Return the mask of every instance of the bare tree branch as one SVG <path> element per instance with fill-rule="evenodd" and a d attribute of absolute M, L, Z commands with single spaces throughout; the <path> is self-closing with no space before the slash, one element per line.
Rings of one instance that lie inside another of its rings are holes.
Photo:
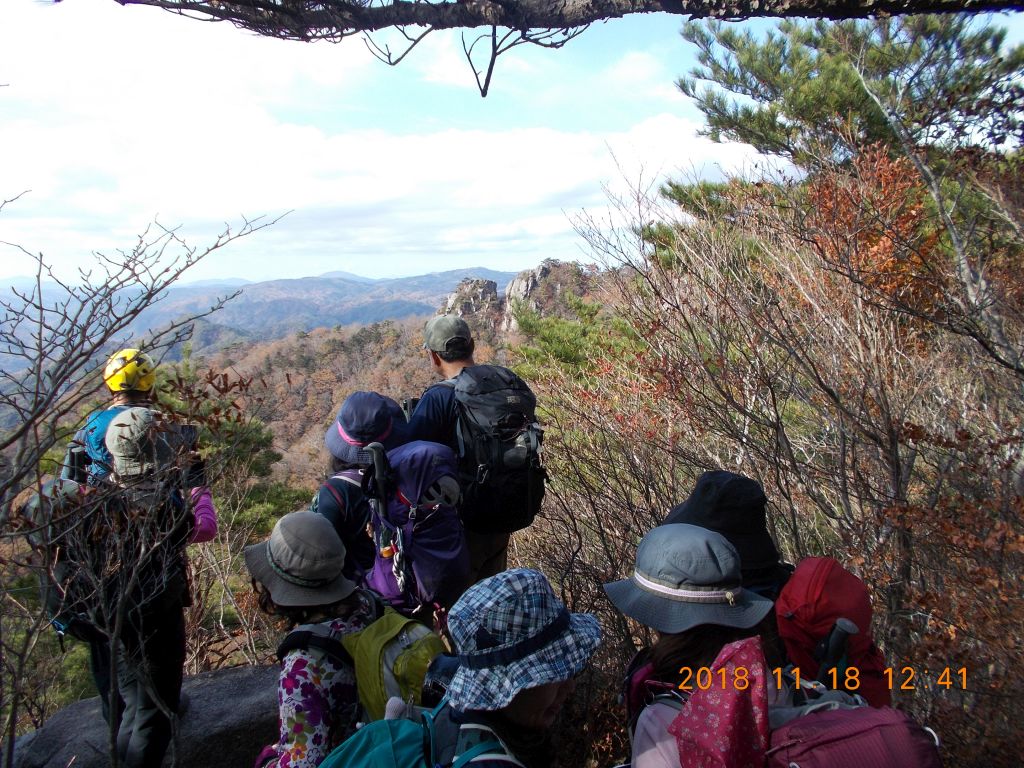
<path fill-rule="evenodd" d="M 600 21 L 638 13 L 662 12 L 694 18 L 744 19 L 757 17 L 862 18 L 872 15 L 987 11 L 1020 8 L 1010 0 L 983 0 L 966 4 L 960 0 L 808 0 L 604 0 L 600 2 L 539 0 L 459 0 L 444 2 L 425 2 L 421 0 L 178 0 L 114 0 L 123 5 L 147 5 L 200 19 L 226 21 L 263 35 L 305 41 L 319 39 L 338 40 L 354 34 L 404 26 L 428 26 L 438 30 L 495 26 L 524 31 L 542 29 L 569 29 Z"/>

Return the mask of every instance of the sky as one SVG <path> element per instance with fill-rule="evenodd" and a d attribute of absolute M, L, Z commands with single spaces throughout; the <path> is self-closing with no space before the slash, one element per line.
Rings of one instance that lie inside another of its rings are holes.
<path fill-rule="evenodd" d="M 185 19 L 157 9 L 121 6 L 111 0 L 2 0 L 0 17 L 0 201 L 26 193 L 0 211 L 0 240 L 40 254 L 62 275 L 92 262 L 92 253 L 128 248 L 152 220 L 179 230 L 191 245 L 203 246 L 224 226 L 246 218 L 286 216 L 271 227 L 211 255 L 188 273 L 188 280 L 236 277 L 259 280 L 347 271 L 373 278 L 478 266 L 512 271 L 533 267 L 545 258 L 586 258 L 572 218 L 607 207 L 607 190 L 620 194 L 681 172 L 715 176 L 745 168 L 755 156 L 748 146 L 717 145 L 696 136 L 701 117 L 672 84 L 693 62 L 679 31 L 682 19 L 657 13 L 596 25 L 559 51 L 524 45 L 500 56 L 489 96 L 480 98 L 456 33 L 434 33 L 395 68 L 377 61 L 359 38 L 310 44 L 261 38 L 228 25 Z M 34 274 L 35 265 L 18 247 L 0 246 L 0 277 Z"/>
<path fill-rule="evenodd" d="M 0 214 L 0 278 L 34 274 L 35 264 L 22 250 L 41 255 L 62 276 L 93 262 L 94 254 L 127 249 L 152 221 L 177 230 L 193 247 L 206 245 L 227 224 L 237 227 L 244 218 L 281 218 L 276 224 L 210 255 L 188 273 L 187 280 L 231 278 L 262 280 L 342 270 L 370 277 L 390 277 L 478 266 L 517 272 L 548 258 L 588 260 L 572 221 L 584 211 L 602 217 L 611 196 L 653 187 L 667 177 L 754 173 L 760 161 L 750 146 L 714 143 L 697 135 L 702 116 L 673 84 L 693 63 L 693 51 L 680 36 L 682 16 L 637 15 L 596 25 L 558 51 L 522 45 L 499 58 L 489 96 L 480 98 L 457 32 L 432 34 L 396 68 L 377 61 L 359 38 L 313 44 L 262 38 L 223 23 L 205 23 L 151 8 L 121 6 L 113 0 L 3 0 L 0 6 L 0 201 L 17 197 Z"/>

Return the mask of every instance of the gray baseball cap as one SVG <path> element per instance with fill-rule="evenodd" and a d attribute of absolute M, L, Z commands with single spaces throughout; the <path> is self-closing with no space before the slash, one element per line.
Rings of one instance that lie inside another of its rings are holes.
<path fill-rule="evenodd" d="M 346 550 L 333 525 L 325 516 L 306 510 L 288 513 L 278 520 L 268 540 L 245 548 L 244 555 L 249 573 L 269 591 L 274 604 L 285 607 L 330 605 L 350 595 L 357 586 L 343 574 Z"/>
<path fill-rule="evenodd" d="M 690 524 L 668 524 L 655 528 L 644 537 L 638 546 L 634 573 L 627 579 L 603 585 L 608 597 L 619 610 L 645 625 L 664 633 L 677 633 L 705 624 L 749 629 L 762 620 L 772 608 L 773 602 L 741 587 L 740 556 L 726 538 L 715 532 Z"/>
<path fill-rule="evenodd" d="M 468 348 L 472 341 L 472 336 L 469 326 L 462 318 L 455 315 L 441 315 L 431 318 L 426 324 L 424 330 L 424 348 L 438 352 L 449 352 L 460 347 Z"/>

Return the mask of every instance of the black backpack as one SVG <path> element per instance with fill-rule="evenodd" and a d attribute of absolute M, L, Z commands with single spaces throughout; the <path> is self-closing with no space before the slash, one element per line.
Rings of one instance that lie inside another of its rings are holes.
<path fill-rule="evenodd" d="M 513 372 L 500 366 L 478 365 L 464 368 L 455 378 L 444 383 L 454 389 L 458 417 L 455 431 L 460 483 L 463 493 L 461 516 L 467 530 L 480 533 L 500 533 L 516 531 L 530 525 L 540 508 L 545 491 L 546 472 L 541 461 L 542 430 L 535 417 L 536 397 L 525 382 Z"/>

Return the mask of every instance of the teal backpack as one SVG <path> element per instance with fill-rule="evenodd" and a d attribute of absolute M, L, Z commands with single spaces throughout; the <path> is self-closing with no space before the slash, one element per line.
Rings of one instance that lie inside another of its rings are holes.
<path fill-rule="evenodd" d="M 460 727 L 444 711 L 450 704 L 445 697 L 434 709 L 420 711 L 419 720 L 405 719 L 378 720 L 364 726 L 327 756 L 319 768 L 462 768 L 481 755 L 495 752 L 512 765 L 522 765 L 508 754 L 502 744 L 495 738 L 471 746 L 456 757 L 459 750 Z M 474 728 L 475 733 L 483 732 Z"/>

